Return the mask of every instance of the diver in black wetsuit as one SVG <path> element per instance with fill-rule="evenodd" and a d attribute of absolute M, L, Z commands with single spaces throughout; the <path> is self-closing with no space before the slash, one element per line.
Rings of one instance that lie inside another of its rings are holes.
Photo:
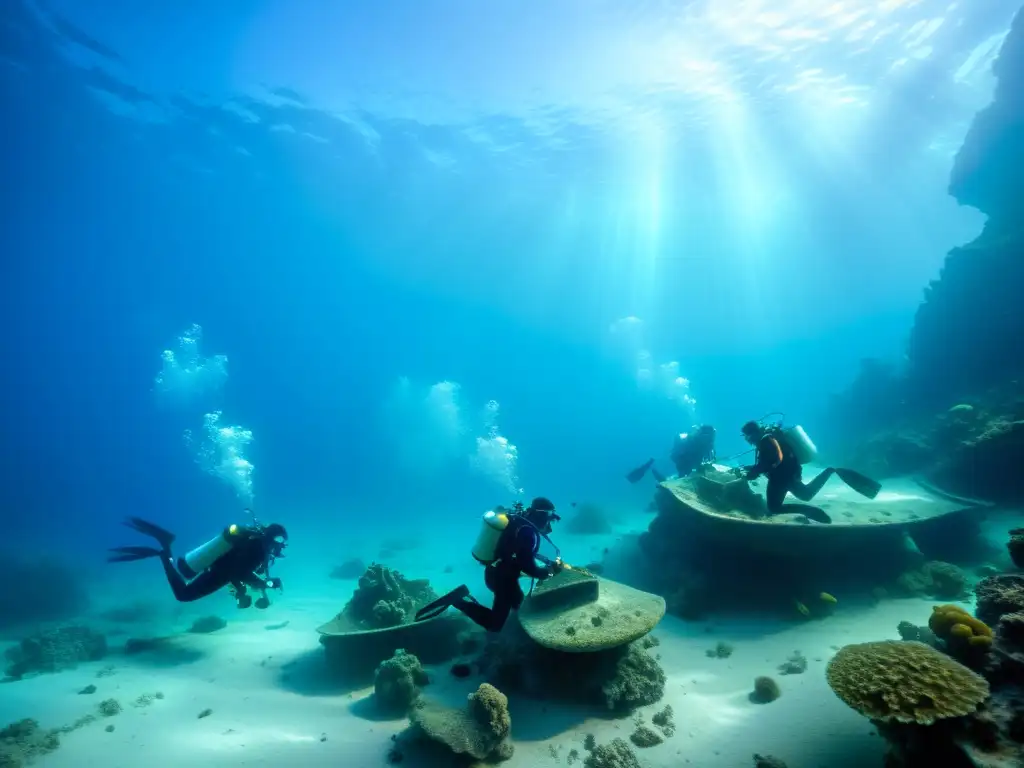
<path fill-rule="evenodd" d="M 713 426 L 706 424 L 692 427 L 690 432 L 677 435 L 673 443 L 670 457 L 676 469 L 677 478 L 687 477 L 715 460 L 715 445 L 716 431 Z M 633 484 L 639 482 L 649 470 L 657 483 L 661 483 L 666 479 L 654 465 L 655 459 L 652 458 L 627 474 L 627 480 Z"/>
<path fill-rule="evenodd" d="M 169 584 L 176 599 L 181 602 L 191 602 L 206 597 L 226 586 L 232 589 L 239 608 L 246 608 L 254 603 L 247 591 L 250 586 L 262 594 L 255 602 L 256 608 L 263 609 L 269 606 L 268 589 L 281 589 L 281 580 L 269 577 L 269 568 L 282 554 L 287 541 L 287 531 L 277 523 L 264 526 L 258 524 L 251 527 L 232 525 L 208 542 L 175 560 L 170 549 L 176 535 L 154 524 L 133 516 L 124 524 L 157 540 L 161 548 L 133 546 L 113 548 L 107 562 L 124 562 L 159 557 Z"/>
<path fill-rule="evenodd" d="M 450 607 L 454 607 L 484 629 L 494 632 L 501 631 L 511 611 L 519 608 L 526 597 L 518 581 L 523 575 L 543 581 L 563 568 L 560 559 L 550 560 L 538 555 L 541 539 L 550 534 L 552 522 L 560 519 L 551 500 L 538 496 L 526 510 L 518 503 L 510 513 L 489 513 L 484 517 L 496 539 L 491 550 L 481 554 L 479 541 L 473 552 L 475 558 L 485 565 L 484 582 L 494 596 L 492 607 L 488 608 L 471 597 L 467 586 L 463 585 L 417 612 L 416 622 L 438 616 Z"/>
<path fill-rule="evenodd" d="M 766 426 L 755 421 L 748 421 L 741 429 L 744 439 L 756 449 L 754 465 L 744 468 L 742 475 L 746 481 L 751 481 L 763 475 L 767 477 L 766 500 L 768 515 L 774 515 L 785 512 L 785 499 L 788 492 L 801 501 L 810 502 L 819 492 L 834 474 L 856 492 L 873 500 L 882 488 L 879 483 L 851 469 L 830 467 L 824 469 L 808 483 L 803 482 L 801 461 L 785 430 L 778 426 Z M 815 521 L 828 524 L 832 521 L 825 511 L 808 505 L 789 510 L 798 512 Z"/>

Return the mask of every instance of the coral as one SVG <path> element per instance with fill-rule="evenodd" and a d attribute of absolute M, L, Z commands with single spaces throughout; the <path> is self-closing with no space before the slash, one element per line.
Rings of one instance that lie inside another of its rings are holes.
<path fill-rule="evenodd" d="M 107 717 L 111 717 L 121 713 L 123 708 L 118 700 L 111 698 L 102 701 L 97 705 L 97 709 L 102 716 Z"/>
<path fill-rule="evenodd" d="M 37 624 L 43 621 L 54 621 L 65 620 L 82 613 L 87 606 L 88 600 L 81 576 L 69 567 L 42 556 L 34 555 L 30 557 L 10 552 L 0 552 L 0 585 L 17 585 L 16 589 L 8 588 L 0 590 L 0 629 Z"/>
<path fill-rule="evenodd" d="M 421 700 L 409 716 L 413 726 L 430 739 L 442 743 L 455 753 L 468 755 L 478 760 L 506 760 L 512 756 L 513 750 L 508 740 L 511 730 L 511 719 L 508 712 L 506 696 L 491 685 L 484 683 L 474 693 L 469 695 L 466 709 L 459 710 Z"/>
<path fill-rule="evenodd" d="M 399 649 L 392 658 L 381 663 L 375 671 L 374 680 L 374 699 L 378 707 L 386 712 L 403 713 L 409 710 L 419 696 L 419 689 L 428 683 L 428 678 L 418 658 Z"/>
<path fill-rule="evenodd" d="M 827 679 L 832 691 L 849 706 L 864 715 L 877 721 L 928 724 L 944 718 L 958 717 L 972 713 L 989 695 L 989 684 L 984 678 L 942 653 L 922 643 L 910 641 L 882 641 L 843 646 L 830 661 L 827 668 Z"/>
<path fill-rule="evenodd" d="M 729 658 L 732 654 L 734 649 L 730 644 L 722 641 L 719 641 L 713 649 L 709 649 L 705 651 L 705 655 L 710 658 Z"/>
<path fill-rule="evenodd" d="M 897 587 L 902 593 L 912 596 L 925 596 L 949 600 L 958 599 L 967 592 L 967 574 L 954 564 L 938 561 L 928 561 L 919 568 L 904 572 L 897 580 Z"/>
<path fill-rule="evenodd" d="M 642 768 L 640 762 L 627 742 L 620 738 L 615 738 L 609 743 L 594 747 L 583 763 L 585 768 Z"/>
<path fill-rule="evenodd" d="M 999 621 L 996 632 L 999 639 L 1005 641 L 1006 645 L 1010 646 L 1016 649 L 1020 649 L 1024 648 L 1024 612 L 1016 613 L 1004 614 Z"/>
<path fill-rule="evenodd" d="M 436 593 L 431 589 L 427 580 L 408 580 L 399 572 L 378 564 L 371 564 L 359 579 L 357 588 L 342 612 L 346 619 L 364 629 L 381 629 L 411 622 L 417 609 L 438 598 Z"/>
<path fill-rule="evenodd" d="M 771 703 L 781 696 L 781 690 L 777 683 L 772 678 L 765 676 L 755 678 L 754 687 L 748 697 L 751 702 L 761 704 Z"/>
<path fill-rule="evenodd" d="M 929 622 L 929 627 L 936 636 L 945 642 L 951 651 L 958 654 L 968 651 L 987 651 L 991 648 L 993 634 L 991 628 L 983 622 L 973 617 L 963 609 L 953 605 L 934 606 Z"/>
<path fill-rule="evenodd" d="M 1007 548 L 1012 561 L 1017 568 L 1024 568 L 1024 528 L 1018 528 L 1009 531 L 1010 538 L 1007 543 Z"/>
<path fill-rule="evenodd" d="M 665 673 L 656 659 L 648 654 L 640 641 L 626 645 L 627 651 L 617 660 L 615 675 L 601 685 L 608 708 L 612 710 L 631 710 L 637 707 L 657 702 L 663 697 L 666 680 Z"/>
<path fill-rule="evenodd" d="M 226 627 L 228 622 L 219 616 L 210 615 L 196 619 L 188 630 L 191 633 L 199 633 L 203 634 L 216 632 Z"/>
<path fill-rule="evenodd" d="M 649 635 L 625 646 L 591 653 L 568 653 L 545 648 L 533 642 L 517 624 L 511 624 L 499 635 L 491 637 L 478 659 L 478 666 L 485 678 L 501 686 L 541 697 L 604 705 L 618 714 L 627 713 L 639 706 L 655 703 L 664 693 L 665 675 L 656 658 L 647 651 L 656 639 Z"/>
<path fill-rule="evenodd" d="M 1004 614 L 1024 611 L 1024 575 L 1012 574 L 1003 574 L 984 578 L 976 585 L 975 592 L 977 600 L 975 612 L 979 619 L 990 625 L 995 625 Z"/>
<path fill-rule="evenodd" d="M 798 651 L 794 651 L 792 655 L 782 664 L 778 668 L 779 674 L 784 675 L 801 674 L 806 671 L 808 664 L 807 659 Z"/>
<path fill-rule="evenodd" d="M 772 756 L 763 756 L 759 754 L 753 754 L 754 768 L 787 768 L 786 763 L 780 759 Z"/>
<path fill-rule="evenodd" d="M 664 739 L 661 735 L 649 727 L 642 725 L 638 725 L 630 736 L 630 741 L 636 746 L 640 748 L 648 748 L 663 743 Z"/>
<path fill-rule="evenodd" d="M 40 632 L 32 636 L 22 639 L 19 645 L 7 651 L 6 656 L 11 663 L 6 672 L 9 677 L 19 679 L 28 673 L 51 673 L 75 667 L 79 662 L 99 660 L 107 654 L 107 645 L 105 637 L 83 626 L 67 626 L 51 630 Z"/>
<path fill-rule="evenodd" d="M 601 507 L 592 503 L 581 503 L 576 506 L 575 511 L 564 523 L 564 529 L 568 532 L 576 534 L 589 535 L 603 534 L 611 532 L 612 527 L 607 515 Z"/>
<path fill-rule="evenodd" d="M 23 719 L 8 725 L 0 730 L 0 766 L 7 768 L 19 768 L 38 758 L 55 751 L 60 745 L 58 731 L 41 729 L 37 721 L 30 719 Z"/>
<path fill-rule="evenodd" d="M 661 729 L 663 734 L 667 737 L 671 737 L 675 732 L 674 713 L 671 705 L 666 705 L 663 709 L 655 714 L 652 718 L 653 724 Z"/>

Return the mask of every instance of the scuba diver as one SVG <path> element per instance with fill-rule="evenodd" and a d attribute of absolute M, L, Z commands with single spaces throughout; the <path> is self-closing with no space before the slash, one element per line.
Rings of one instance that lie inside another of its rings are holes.
<path fill-rule="evenodd" d="M 743 425 L 741 432 L 745 440 L 756 448 L 754 465 L 744 468 L 744 480 L 751 481 L 762 475 L 767 476 L 766 502 L 769 516 L 790 511 L 800 513 L 817 522 L 831 523 L 829 516 L 818 507 L 799 505 L 796 509 L 786 510 L 784 502 L 788 492 L 800 500 L 808 503 L 819 493 L 827 481 L 835 474 L 856 492 L 868 498 L 875 499 L 881 488 L 879 483 L 852 470 L 841 468 L 826 468 L 807 484 L 802 481 L 802 466 L 813 461 L 818 451 L 800 425 L 784 429 L 780 424 L 766 425 L 756 421 L 750 421 Z"/>
<path fill-rule="evenodd" d="M 715 443 L 716 431 L 712 425 L 693 426 L 690 432 L 678 434 L 673 442 L 670 457 L 676 468 L 676 475 L 681 478 L 686 477 L 715 460 Z M 652 458 L 626 475 L 627 480 L 633 484 L 639 482 L 649 470 L 657 483 L 663 482 L 666 478 L 653 466 L 656 459 Z"/>
<path fill-rule="evenodd" d="M 124 562 L 159 557 L 169 584 L 176 599 L 181 602 L 191 602 L 208 596 L 229 585 L 240 609 L 254 604 L 257 609 L 266 609 L 270 604 L 267 589 L 281 589 L 281 579 L 269 577 L 269 568 L 283 553 L 288 537 L 285 527 L 275 523 L 265 526 L 255 522 L 252 526 L 230 525 L 209 541 L 175 560 L 170 549 L 176 535 L 154 524 L 136 517 L 129 517 L 125 525 L 156 540 L 160 547 L 127 546 L 112 549 L 107 562 Z M 254 602 L 246 587 L 258 590 L 262 595 Z"/>
<path fill-rule="evenodd" d="M 452 606 L 487 631 L 497 632 L 502 629 L 511 611 L 519 608 L 526 597 L 518 580 L 524 575 L 541 581 L 561 571 L 564 565 L 557 556 L 553 561 L 538 554 L 541 538 L 547 539 L 552 530 L 551 523 L 561 519 L 550 500 L 539 496 L 533 500 L 527 509 L 518 501 L 510 511 L 499 508 L 484 515 L 482 529 L 472 551 L 473 558 L 485 566 L 484 577 L 485 585 L 494 595 L 493 606 L 489 608 L 474 600 L 466 585 L 462 585 L 417 612 L 415 619 L 421 621 L 439 616 Z"/>

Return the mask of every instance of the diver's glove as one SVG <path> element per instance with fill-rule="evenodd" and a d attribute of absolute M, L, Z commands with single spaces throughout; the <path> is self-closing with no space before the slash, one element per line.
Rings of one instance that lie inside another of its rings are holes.
<path fill-rule="evenodd" d="M 744 472 L 743 476 L 744 480 L 749 482 L 755 480 L 759 475 L 755 470 L 755 466 L 743 467 Z"/>

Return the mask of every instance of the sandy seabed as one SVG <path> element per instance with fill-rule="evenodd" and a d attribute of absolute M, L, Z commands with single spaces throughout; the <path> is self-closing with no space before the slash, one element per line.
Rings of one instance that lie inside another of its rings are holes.
<path fill-rule="evenodd" d="M 338 610 L 337 600 L 289 598 L 262 613 L 228 614 L 229 626 L 212 634 L 183 634 L 175 641 L 176 655 L 161 666 L 143 656 L 114 656 L 61 673 L 34 677 L 0 687 L 0 723 L 32 716 L 44 727 L 59 727 L 93 711 L 102 699 L 116 698 L 124 711 L 61 736 L 61 748 L 34 763 L 45 768 L 101 766 L 105 768 L 227 768 L 231 766 L 385 766 L 393 736 L 405 728 L 404 720 L 379 720 L 371 703 L 372 689 L 340 690 L 327 681 L 314 628 Z M 798 623 L 717 620 L 689 623 L 667 616 L 654 633 L 662 642 L 657 649 L 668 678 L 664 700 L 640 711 L 647 720 L 667 703 L 673 707 L 677 733 L 659 746 L 636 751 L 643 765 L 652 768 L 686 765 L 711 768 L 750 767 L 754 752 L 780 757 L 792 768 L 864 768 L 881 765 L 884 745 L 868 721 L 848 708 L 829 690 L 824 673 L 827 660 L 844 644 L 898 637 L 895 626 L 904 619 L 923 624 L 933 602 L 922 600 L 893 600 L 871 607 L 843 609 L 828 619 Z M 514 758 L 503 765 L 518 768 L 565 764 L 572 748 L 583 754 L 583 737 L 591 732 L 600 744 L 617 737 L 628 738 L 634 727 L 632 718 L 603 719 L 578 708 L 512 696 Z M 480 679 L 455 679 L 446 666 L 429 668 L 432 681 L 424 693 L 455 704 L 478 685 Z M 755 676 L 771 675 L 781 684 L 782 696 L 771 704 L 754 704 L 747 699 Z M 776 669 L 797 649 L 809 660 L 804 674 L 780 676 Z M 131 633 L 140 636 L 186 630 L 192 617 L 179 617 L 175 626 L 135 626 Z M 721 640 L 735 646 L 730 658 L 709 658 L 705 652 Z M 401 764 L 415 767 L 431 764 L 409 752 Z M 138 698 L 158 693 L 163 695 L 139 707 Z M 94 695 L 79 694 L 88 685 L 97 686 Z"/>

